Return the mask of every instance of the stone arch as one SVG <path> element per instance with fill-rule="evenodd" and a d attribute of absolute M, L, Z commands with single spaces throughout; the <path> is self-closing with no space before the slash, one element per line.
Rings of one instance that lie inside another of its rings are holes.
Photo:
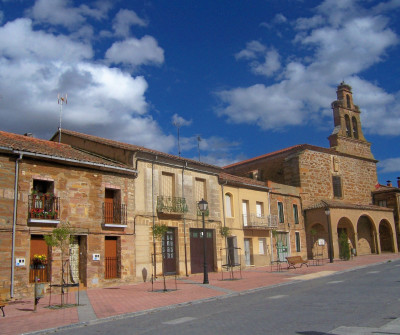
<path fill-rule="evenodd" d="M 349 115 L 346 114 L 344 117 L 345 119 L 346 135 L 347 137 L 351 137 L 352 135 L 352 129 Z"/>
<path fill-rule="evenodd" d="M 308 228 L 307 235 L 307 255 L 308 259 L 324 258 L 328 258 L 328 233 L 324 226 L 319 223 L 315 223 Z"/>
<path fill-rule="evenodd" d="M 358 220 L 357 225 L 357 255 L 365 255 L 374 253 L 378 253 L 377 252 L 376 230 L 373 222 L 371 218 L 366 215 L 362 215 Z"/>
<path fill-rule="evenodd" d="M 353 115 L 352 120 L 353 136 L 356 140 L 357 139 L 359 138 L 358 129 L 358 125 L 357 120 Z"/>
<path fill-rule="evenodd" d="M 391 226 L 387 220 L 382 220 L 379 225 L 379 236 L 381 251 L 384 252 L 394 252 L 394 245 L 393 232 Z"/>
<path fill-rule="evenodd" d="M 346 94 L 346 98 L 347 108 L 351 108 L 351 102 L 350 95 L 348 94 Z"/>
<path fill-rule="evenodd" d="M 340 254 L 340 247 L 341 247 L 339 242 L 341 233 L 344 232 L 347 236 L 349 241 L 350 249 L 356 248 L 356 238 L 353 224 L 352 223 L 349 218 L 343 217 L 338 221 L 337 230 L 337 239 L 336 243 L 338 244 L 339 256 Z"/>

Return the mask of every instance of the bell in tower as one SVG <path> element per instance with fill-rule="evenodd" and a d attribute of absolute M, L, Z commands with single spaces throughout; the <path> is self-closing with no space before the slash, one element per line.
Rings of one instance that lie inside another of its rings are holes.
<path fill-rule="evenodd" d="M 329 138 L 331 148 L 339 152 L 361 157 L 374 159 L 370 149 L 371 144 L 367 142 L 363 134 L 361 124 L 359 107 L 353 103 L 352 88 L 343 82 L 337 87 L 337 100 L 332 103 L 334 122 L 334 129 Z"/>

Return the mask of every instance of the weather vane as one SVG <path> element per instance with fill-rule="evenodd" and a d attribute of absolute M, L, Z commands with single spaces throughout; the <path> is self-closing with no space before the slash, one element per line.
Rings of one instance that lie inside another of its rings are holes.
<path fill-rule="evenodd" d="M 58 97 L 58 103 L 60 106 L 60 111 L 59 128 L 59 144 L 61 141 L 61 133 L 62 115 L 62 107 L 64 103 L 67 104 L 67 95 L 66 93 L 64 98 L 59 92 Z"/>

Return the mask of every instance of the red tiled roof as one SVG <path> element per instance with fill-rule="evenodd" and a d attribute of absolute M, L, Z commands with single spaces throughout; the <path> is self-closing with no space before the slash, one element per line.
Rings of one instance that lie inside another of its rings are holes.
<path fill-rule="evenodd" d="M 223 181 L 226 181 L 234 183 L 238 183 L 243 185 L 247 185 L 255 187 L 267 188 L 267 184 L 264 182 L 255 180 L 250 178 L 237 176 L 223 172 L 222 171 L 219 175 L 219 179 Z"/>
<path fill-rule="evenodd" d="M 65 129 L 62 129 L 62 134 L 65 134 L 85 139 L 102 144 L 113 147 L 133 151 L 139 151 L 156 155 L 161 157 L 165 157 L 184 162 L 191 162 L 191 163 L 218 169 L 220 170 L 222 168 L 217 166 L 194 160 L 180 157 L 155 150 L 146 148 L 144 147 L 112 140 L 92 135 L 77 132 Z M 53 136 L 51 140 L 58 137 L 58 130 Z"/>
<path fill-rule="evenodd" d="M 348 209 L 367 210 L 388 211 L 392 211 L 392 209 L 384 207 L 374 205 L 366 204 L 356 204 L 333 200 L 326 200 L 324 199 L 309 206 L 305 208 L 304 209 L 304 210 L 308 210 L 326 208 L 335 208 Z"/>
<path fill-rule="evenodd" d="M 307 147 L 311 145 L 305 144 L 300 144 L 298 145 L 297 145 L 286 148 L 280 150 L 255 157 L 242 161 L 231 164 L 223 167 L 223 169 L 225 169 L 244 164 L 270 157 L 280 154 L 285 153 L 292 150 L 295 151 L 306 148 Z"/>
<path fill-rule="evenodd" d="M 104 158 L 80 151 L 71 147 L 70 145 L 46 140 L 39 139 L 32 137 L 20 135 L 2 131 L 0 131 L 0 149 L 26 153 L 34 155 L 37 159 L 44 158 L 50 158 L 64 160 L 67 164 L 67 161 L 73 161 L 81 163 L 93 163 L 99 166 L 105 165 L 111 168 L 121 168 L 129 170 L 134 171 L 130 166 L 113 162 Z"/>

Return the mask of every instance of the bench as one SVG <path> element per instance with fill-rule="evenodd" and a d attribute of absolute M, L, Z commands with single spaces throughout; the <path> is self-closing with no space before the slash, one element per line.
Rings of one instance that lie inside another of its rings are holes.
<path fill-rule="evenodd" d="M 303 260 L 301 256 L 287 256 L 286 259 L 288 263 L 288 268 L 289 270 L 292 266 L 295 270 L 296 266 L 294 265 L 298 264 L 301 264 L 301 268 L 304 263 L 308 268 L 308 260 Z"/>
<path fill-rule="evenodd" d="M 5 301 L 0 297 L 0 308 L 3 314 L 3 317 L 5 317 L 4 307 L 7 305 L 7 302 Z"/>

